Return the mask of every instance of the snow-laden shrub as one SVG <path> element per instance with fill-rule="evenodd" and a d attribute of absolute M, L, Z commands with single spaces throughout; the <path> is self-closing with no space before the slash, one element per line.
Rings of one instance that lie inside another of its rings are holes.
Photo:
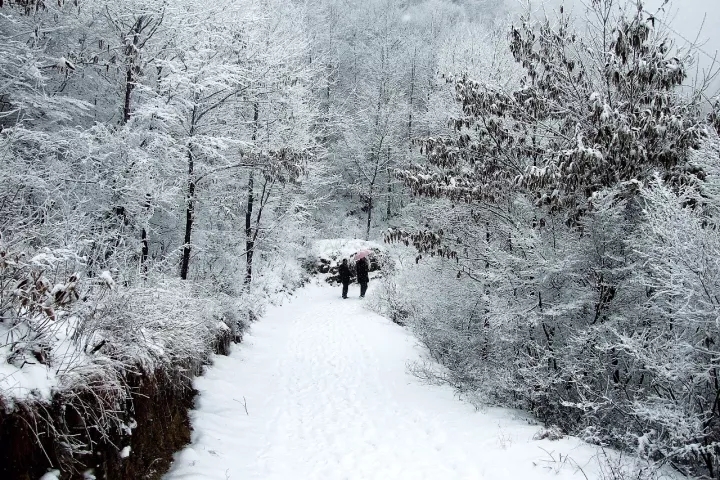
<path fill-rule="evenodd" d="M 546 428 L 542 428 L 533 436 L 533 440 L 538 440 L 547 439 L 553 441 L 560 440 L 565 436 L 561 429 L 555 425 L 552 425 Z"/>
<path fill-rule="evenodd" d="M 176 279 L 158 278 L 148 280 L 148 286 L 140 285 L 121 289 L 106 296 L 94 305 L 88 305 L 79 313 L 80 319 L 76 332 L 76 341 L 83 352 L 91 352 L 128 365 L 135 365 L 145 371 L 168 370 L 181 366 L 197 368 L 200 364 L 208 362 L 212 352 L 211 345 L 215 337 L 222 332 L 231 332 L 232 320 L 223 317 L 227 313 L 220 302 L 201 296 L 192 291 L 193 285 Z"/>
<path fill-rule="evenodd" d="M 390 317 L 394 311 L 407 311 L 407 322 L 442 368 L 415 365 L 412 371 L 426 379 L 444 381 L 487 402 L 529 409 L 547 423 L 590 439 L 593 443 L 616 446 L 635 453 L 650 462 L 642 475 L 650 475 L 654 461 L 668 461 L 717 478 L 720 446 L 717 380 L 720 308 L 716 296 L 720 288 L 720 250 L 718 185 L 711 164 L 702 189 L 677 190 L 658 181 L 628 199 L 622 188 L 600 192 L 591 198 L 593 209 L 582 218 L 579 230 L 546 216 L 543 223 L 533 221 L 533 209 L 519 199 L 513 210 L 514 224 L 492 230 L 476 264 L 434 259 L 420 261 L 417 265 L 410 259 L 384 282 L 382 309 Z M 608 468 L 624 478 L 624 467 L 608 464 Z"/>
<path fill-rule="evenodd" d="M 3 249 L 0 253 L 0 352 L 3 356 L 0 365 L 0 393 L 8 399 L 32 396 L 48 399 L 54 389 L 73 388 L 79 383 L 92 382 L 98 371 L 115 370 L 122 372 L 135 367 L 147 372 L 206 362 L 210 354 L 212 341 L 223 330 L 229 331 L 235 326 L 222 318 L 220 302 L 203 297 L 192 291 L 192 285 L 165 278 L 152 278 L 130 287 L 118 286 L 108 271 L 97 278 L 84 278 L 76 271 L 81 265 L 80 259 L 69 250 L 44 250 L 33 255 Z"/>
<path fill-rule="evenodd" d="M 711 172 L 704 195 L 690 189 L 678 192 L 658 181 L 643 191 L 645 220 L 633 240 L 642 266 L 636 278 L 646 289 L 647 299 L 640 304 L 642 316 L 638 325 L 613 332 L 613 342 L 617 350 L 642 378 L 635 381 L 644 385 L 643 396 L 633 396 L 627 408 L 637 420 L 645 426 L 642 448 L 650 456 L 658 456 L 702 463 L 715 475 L 720 475 L 720 413 L 718 406 L 720 387 L 717 379 L 720 355 L 720 300 L 720 233 L 716 227 L 720 215 L 720 199 L 714 192 L 720 184 Z"/>
<path fill-rule="evenodd" d="M 392 251 L 395 260 L 395 267 L 382 281 L 381 286 L 372 297 L 375 310 L 396 322 L 408 326 L 427 350 L 431 358 L 446 368 L 437 369 L 432 363 L 412 365 L 413 372 L 429 381 L 447 382 L 463 393 L 473 392 L 486 402 L 508 390 L 507 377 L 510 373 L 509 365 L 505 365 L 506 355 L 493 329 L 487 320 L 488 298 L 478 284 L 468 282 L 458 277 L 457 272 L 436 258 L 416 262 L 416 254 L 400 246 Z"/>
<path fill-rule="evenodd" d="M 13 398 L 23 398 L 29 395 L 45 399 L 49 396 L 59 371 L 63 370 L 63 363 L 58 357 L 57 348 L 72 350 L 70 338 L 74 330 L 68 335 L 68 324 L 77 322 L 70 315 L 79 298 L 79 275 L 76 270 L 80 263 L 76 253 L 66 249 L 44 250 L 33 255 L 21 251 L 11 250 L 0 244 L 0 400 L 9 401 Z"/>
<path fill-rule="evenodd" d="M 74 470 L 83 455 L 112 445 L 132 418 L 136 390 L 175 392 L 179 405 L 188 395 L 192 380 L 211 359 L 213 352 L 227 352 L 230 341 L 241 336 L 246 321 L 233 314 L 240 307 L 235 298 L 216 294 L 211 287 L 154 274 L 133 283 L 118 283 L 107 270 L 97 277 L 83 277 L 83 259 L 70 250 L 60 249 L 22 252 L 4 247 L 0 251 L 0 405 L 3 417 L 26 422 L 36 441 L 27 444 L 52 446 L 56 465 L 69 472 Z"/>

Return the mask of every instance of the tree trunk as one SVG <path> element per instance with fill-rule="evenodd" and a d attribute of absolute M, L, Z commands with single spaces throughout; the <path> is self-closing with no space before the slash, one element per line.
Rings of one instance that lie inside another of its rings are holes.
<path fill-rule="evenodd" d="M 251 170 L 248 182 L 248 197 L 245 221 L 246 247 L 246 273 L 244 281 L 246 285 L 250 284 L 252 280 L 252 267 L 254 248 L 254 242 L 252 234 L 252 217 L 254 201 L 254 171 Z"/>
<path fill-rule="evenodd" d="M 147 260 L 149 253 L 149 245 L 147 236 L 147 232 L 146 228 L 142 228 L 141 235 L 141 243 L 142 245 L 141 252 L 140 272 L 144 274 L 147 273 Z"/>
<path fill-rule="evenodd" d="M 125 97 L 124 102 L 122 124 L 125 125 L 129 121 L 131 114 L 131 98 L 135 85 L 134 75 L 133 74 L 134 66 L 131 61 L 131 64 L 127 66 L 126 74 Z"/>
<path fill-rule="evenodd" d="M 369 240 L 370 233 L 371 227 L 371 222 L 373 206 L 373 186 L 371 183 L 369 191 L 368 209 L 367 222 L 366 236 L 366 240 Z"/>
<path fill-rule="evenodd" d="M 392 209 L 391 211 L 392 203 L 392 176 L 391 171 L 389 167 L 390 163 L 390 156 L 391 150 L 389 146 L 387 149 L 387 207 L 386 218 L 388 222 L 392 216 Z"/>
<path fill-rule="evenodd" d="M 130 32 L 132 36 L 132 43 L 128 44 L 125 49 L 126 75 L 125 96 L 124 101 L 122 123 L 124 125 L 129 121 L 131 114 L 131 100 L 132 94 L 136 85 L 136 80 L 135 75 L 139 72 L 139 68 L 137 64 L 139 43 L 141 34 L 148 24 L 144 23 L 145 17 L 143 16 L 137 19 Z"/>
<path fill-rule="evenodd" d="M 194 162 L 192 150 L 192 146 L 189 144 L 187 153 L 188 161 L 188 192 L 186 200 L 186 219 L 183 251 L 180 276 L 182 280 L 186 280 L 188 276 L 190 256 L 191 252 L 191 237 L 194 220 L 195 194 L 195 190 L 196 186 L 194 176 Z"/>
<path fill-rule="evenodd" d="M 248 197 L 245 222 L 246 246 L 246 273 L 244 281 L 244 285 L 249 285 L 252 280 L 252 267 L 255 243 L 252 230 L 252 218 L 254 203 L 254 170 L 251 170 L 248 182 Z M 254 129 L 252 137 L 253 142 L 257 139 L 258 124 L 259 118 L 259 106 L 257 102 L 254 105 Z"/>
<path fill-rule="evenodd" d="M 408 146 L 410 151 L 412 151 L 412 137 L 413 115 L 413 108 L 415 88 L 416 64 L 416 60 L 417 50 L 415 49 L 414 51 L 411 69 L 410 89 L 409 102 L 408 125 Z"/>
<path fill-rule="evenodd" d="M 130 120 L 132 108 L 132 94 L 136 85 L 135 73 L 137 72 L 136 60 L 137 62 L 137 50 L 140 32 L 143 28 L 142 17 L 136 21 L 131 32 L 133 37 L 132 45 L 127 47 L 125 51 L 126 71 L 126 78 L 123 113 L 121 121 L 121 125 L 126 125 Z M 144 227 L 141 232 L 141 242 L 140 273 L 147 273 L 147 267 L 146 263 L 148 256 L 149 249 L 147 235 L 147 231 Z"/>
<path fill-rule="evenodd" d="M 392 202 L 392 176 L 389 168 L 387 171 L 388 182 L 387 183 L 387 209 L 386 216 L 388 222 L 392 216 L 391 206 L 392 206 L 391 200 Z"/>

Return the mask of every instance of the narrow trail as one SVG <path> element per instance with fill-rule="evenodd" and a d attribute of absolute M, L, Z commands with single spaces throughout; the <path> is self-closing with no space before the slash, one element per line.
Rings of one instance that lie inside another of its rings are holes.
<path fill-rule="evenodd" d="M 461 479 L 576 479 L 591 478 L 594 449 L 573 438 L 553 442 L 531 440 L 539 427 L 506 410 L 494 409 L 478 412 L 471 406 L 456 399 L 451 388 L 426 385 L 407 373 L 406 364 L 423 354 L 413 337 L 404 329 L 367 310 L 353 289 L 349 300 L 340 300 L 340 290 L 311 284 L 283 306 L 272 307 L 228 357 L 217 356 L 214 366 L 195 383 L 200 392 L 197 409 L 192 412 L 193 442 L 178 454 L 166 479 Z M 571 456 L 567 462 L 552 462 L 550 454 L 559 460 L 559 453 Z"/>

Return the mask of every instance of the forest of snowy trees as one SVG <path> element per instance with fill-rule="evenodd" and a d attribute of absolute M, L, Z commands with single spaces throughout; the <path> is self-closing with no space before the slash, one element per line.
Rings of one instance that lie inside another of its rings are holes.
<path fill-rule="evenodd" d="M 634 0 L 592 0 L 576 6 L 516 11 L 501 2 L 486 0 L 216 0 L 210 3 L 187 0 L 0 0 L 0 460 L 0 473 L 19 478 L 28 471 L 39 477 L 49 465 L 81 475 L 95 449 L 117 450 L 137 424 L 142 396 L 181 397 L 173 424 L 183 429 L 194 377 L 272 303 L 290 295 L 309 278 L 301 263 L 314 238 L 349 238 L 384 241 L 397 261 L 382 281 L 374 307 L 412 330 L 442 368 L 414 365 L 416 375 L 450 384 L 479 403 L 525 408 L 547 423 L 592 443 L 620 448 L 689 473 L 720 479 L 720 114 L 713 69 L 695 68 L 697 49 L 677 41 L 663 16 Z M 169 459 L 151 465 L 138 454 L 132 472 L 109 458 L 100 469 L 110 478 L 159 478 Z M 148 455 L 169 455 L 187 440 L 182 432 L 147 441 Z M 12 434 L 23 436 L 29 445 L 13 448 Z M 140 376 L 162 387 L 149 393 Z"/>

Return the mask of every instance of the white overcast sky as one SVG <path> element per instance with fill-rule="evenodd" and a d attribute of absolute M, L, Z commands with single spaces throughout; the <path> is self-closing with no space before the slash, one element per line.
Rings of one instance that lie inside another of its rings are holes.
<path fill-rule="evenodd" d="M 717 56 L 720 49 L 720 0 L 675 0 L 667 7 L 668 19 L 671 23 L 671 28 L 676 31 L 679 36 L 693 42 L 698 39 L 699 47 L 703 52 L 699 52 L 701 65 L 708 65 L 712 63 L 711 57 Z M 662 4 L 662 0 L 646 0 L 646 10 L 653 12 Z M 681 37 L 678 42 L 685 42 Z"/>

